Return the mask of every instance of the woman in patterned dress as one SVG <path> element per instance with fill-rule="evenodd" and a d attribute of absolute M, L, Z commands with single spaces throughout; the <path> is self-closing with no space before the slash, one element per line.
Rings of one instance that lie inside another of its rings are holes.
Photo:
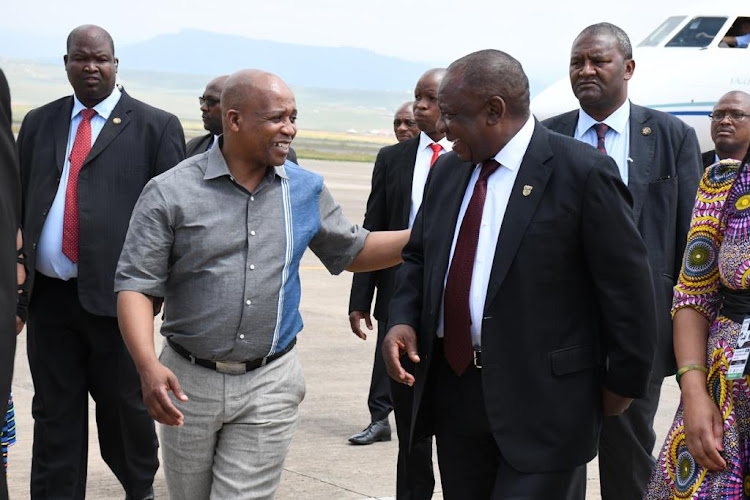
<path fill-rule="evenodd" d="M 744 499 L 750 497 L 750 377 L 742 376 L 730 381 L 726 376 L 737 342 L 744 316 L 750 314 L 750 178 L 748 165 L 735 160 L 723 160 L 707 169 L 698 190 L 682 268 L 674 294 L 673 310 L 675 352 L 679 368 L 682 399 L 648 485 L 645 499 Z"/>

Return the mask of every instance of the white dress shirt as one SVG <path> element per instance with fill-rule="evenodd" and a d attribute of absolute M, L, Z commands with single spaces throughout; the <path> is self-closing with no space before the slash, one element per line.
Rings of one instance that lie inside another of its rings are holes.
<path fill-rule="evenodd" d="M 605 147 L 607 154 L 615 160 L 623 183 L 628 184 L 628 175 L 630 136 L 630 101 L 626 99 L 622 105 L 602 122 L 609 127 L 605 135 Z M 599 123 L 595 120 L 582 109 L 580 109 L 577 127 L 575 133 L 575 138 L 596 148 L 597 144 L 597 132 L 592 128 L 594 124 Z"/>
<path fill-rule="evenodd" d="M 74 94 L 74 103 L 71 114 L 71 122 L 62 174 L 56 194 L 44 224 L 37 247 L 36 269 L 45 276 L 67 280 L 77 277 L 77 264 L 72 262 L 62 252 L 62 238 L 65 201 L 70 169 L 70 156 L 79 124 L 82 120 L 80 112 L 86 108 Z M 120 99 L 122 93 L 116 86 L 112 93 L 105 99 L 92 108 L 97 112 L 91 119 L 91 141 L 92 147 L 108 119 Z"/>
<path fill-rule="evenodd" d="M 408 228 L 412 227 L 418 211 L 422 202 L 424 187 L 431 168 L 430 164 L 433 153 L 433 149 L 429 146 L 435 142 L 427 134 L 420 132 L 420 138 L 413 172 L 411 201 Z M 439 153 L 440 156 L 452 150 L 452 143 L 444 138 L 437 142 L 443 148 Z"/>
<path fill-rule="evenodd" d="M 471 321 L 471 334 L 473 345 L 477 348 L 481 347 L 481 329 L 488 284 L 493 264 L 498 238 L 511 193 L 523 159 L 533 134 L 535 123 L 532 115 L 515 136 L 493 157 L 501 166 L 488 178 L 486 199 L 483 209 L 477 248 L 473 269 L 469 301 Z M 462 222 L 481 170 L 481 163 L 475 167 L 466 189 L 455 227 L 449 262 L 444 281 L 444 289 Z M 436 336 L 443 337 L 443 311 L 442 307 Z"/>

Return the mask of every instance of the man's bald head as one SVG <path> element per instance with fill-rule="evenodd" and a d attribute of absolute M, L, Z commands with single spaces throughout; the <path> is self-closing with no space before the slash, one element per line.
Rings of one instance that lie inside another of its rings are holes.
<path fill-rule="evenodd" d="M 747 153 L 750 142 L 750 94 L 735 89 L 723 95 L 717 102 L 713 109 L 711 127 L 711 135 L 719 159 L 732 159 L 743 160 Z M 716 121 L 720 116 L 720 120 Z"/>
<path fill-rule="evenodd" d="M 297 110 L 294 95 L 287 85 L 278 76 L 260 70 L 248 69 L 236 72 L 226 79 L 221 97 L 221 103 L 226 151 L 236 160 L 246 164 L 254 170 L 283 164 L 297 130 L 296 125 Z"/>
<path fill-rule="evenodd" d="M 419 135 L 420 130 L 415 120 L 413 112 L 413 101 L 409 101 L 401 105 L 394 114 L 393 126 L 396 137 L 399 143 Z"/>
<path fill-rule="evenodd" d="M 224 85 L 230 75 L 222 75 L 215 78 L 208 83 L 201 98 L 201 109 L 204 128 L 215 135 L 219 135 L 223 132 L 222 115 L 220 101 Z"/>
<path fill-rule="evenodd" d="M 90 24 L 85 25 L 82 25 L 75 28 L 69 33 L 66 43 L 66 52 L 69 53 L 73 45 L 75 44 L 79 37 L 83 36 L 92 39 L 102 38 L 108 44 L 114 57 L 115 49 L 113 39 L 107 31 L 98 26 Z"/>

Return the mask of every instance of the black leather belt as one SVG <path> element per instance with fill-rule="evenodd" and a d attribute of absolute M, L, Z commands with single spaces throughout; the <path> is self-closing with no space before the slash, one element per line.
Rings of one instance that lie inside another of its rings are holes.
<path fill-rule="evenodd" d="M 206 360 L 194 357 L 189 351 L 175 342 L 171 338 L 167 338 L 167 343 L 174 351 L 194 364 L 210 369 L 214 370 L 218 373 L 236 375 L 243 374 L 263 366 L 279 358 L 290 351 L 296 343 L 296 336 L 284 349 L 269 356 L 262 358 L 241 362 L 228 362 Z"/>

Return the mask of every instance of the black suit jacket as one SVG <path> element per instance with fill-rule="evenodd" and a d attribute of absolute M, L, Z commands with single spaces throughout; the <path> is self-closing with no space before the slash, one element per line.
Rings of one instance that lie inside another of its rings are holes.
<path fill-rule="evenodd" d="M 91 314 L 116 317 L 116 296 L 114 292 L 115 269 L 124 241 L 133 207 L 147 181 L 180 162 L 185 157 L 185 142 L 181 125 L 175 116 L 132 98 L 123 89 L 122 96 L 96 140 L 80 171 L 78 184 L 79 202 L 79 238 L 78 293 L 81 304 Z M 35 269 L 36 248 L 47 214 L 56 194 L 64 164 L 73 103 L 72 95 L 30 111 L 23 121 L 18 139 L 18 146 L 24 202 L 23 218 L 25 235 L 25 243 L 30 269 Z M 33 271 L 27 284 L 33 301 Z"/>
<path fill-rule="evenodd" d="M 672 303 L 673 289 L 680 271 L 697 188 L 703 173 L 697 137 L 693 129 L 672 115 L 631 104 L 630 127 L 630 145 L 628 175 L 628 187 L 633 197 L 633 209 L 637 226 L 647 248 L 655 289 L 659 334 L 659 339 L 654 366 L 654 376 L 663 377 L 675 373 L 675 361 L 672 338 L 672 324 L 670 311 Z M 574 136 L 579 113 L 575 110 L 546 120 L 542 123 L 550 129 L 568 136 Z"/>
<path fill-rule="evenodd" d="M 187 142 L 186 149 L 186 157 L 191 157 L 201 153 L 206 152 L 209 145 L 213 141 L 214 135 L 211 133 L 209 133 L 204 135 L 193 138 Z"/>
<path fill-rule="evenodd" d="M 15 316 L 17 296 L 16 291 L 16 232 L 19 224 L 20 208 L 20 188 L 18 168 L 16 161 L 14 142 L 11 126 L 11 108 L 9 86 L 2 70 L 0 70 L 0 410 L 0 420 L 4 420 L 7 398 L 10 393 L 16 343 Z M 8 498 L 5 474 L 0 472 L 0 500 Z"/>
<path fill-rule="evenodd" d="M 372 186 L 367 205 L 363 226 L 371 231 L 402 230 L 408 227 L 411 202 L 413 173 L 420 137 L 413 138 L 381 149 L 377 156 L 372 177 Z M 354 273 L 348 311 L 370 311 L 375 288 L 378 290 L 374 313 L 375 319 L 382 320 L 387 318 L 388 305 L 392 295 L 395 275 L 400 266 L 395 266 L 384 270 L 366 273 Z"/>
<path fill-rule="evenodd" d="M 702 153 L 702 162 L 704 169 L 707 168 L 715 163 L 716 163 L 716 154 L 715 150 L 711 150 L 706 152 Z"/>
<path fill-rule="evenodd" d="M 614 161 L 585 144 L 549 131 L 536 122 L 534 133 L 515 181 L 499 235 L 489 281 L 482 323 L 482 383 L 488 419 L 503 457 L 517 470 L 525 472 L 552 471 L 584 464 L 595 456 L 602 414 L 601 393 L 602 384 L 618 394 L 637 398 L 645 392 L 656 340 L 653 291 L 645 247 L 634 223 L 628 190 L 620 181 Z M 420 360 L 415 371 L 414 412 L 420 421 L 430 417 L 429 394 L 439 394 L 439 390 L 424 392 L 442 304 L 444 281 L 460 206 L 474 166 L 460 161 L 453 152 L 438 159 L 426 184 L 424 198 L 407 246 L 389 312 L 389 325 L 406 324 L 417 330 Z M 609 359 L 605 369 L 602 353 Z"/>
<path fill-rule="evenodd" d="M 213 142 L 213 134 L 209 133 L 202 136 L 196 137 L 187 142 L 186 149 L 186 157 L 191 157 L 206 152 L 208 147 Z M 297 156 L 294 150 L 290 148 L 287 159 L 297 164 Z"/>

